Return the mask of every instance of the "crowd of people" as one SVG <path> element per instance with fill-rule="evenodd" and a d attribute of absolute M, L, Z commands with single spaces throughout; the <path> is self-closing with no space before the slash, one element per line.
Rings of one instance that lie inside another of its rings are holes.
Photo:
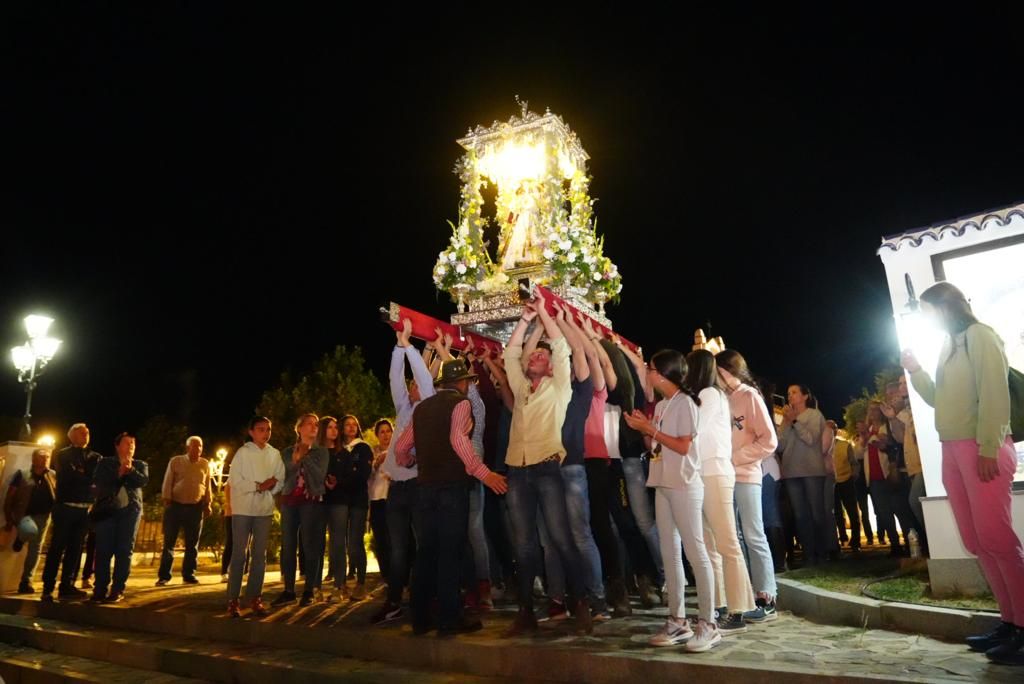
<path fill-rule="evenodd" d="M 376 448 L 363 441 L 359 419 L 304 414 L 294 423 L 295 443 L 281 451 L 270 445 L 272 423 L 265 416 L 251 419 L 248 440 L 231 458 L 224 510 L 229 541 L 222 562 L 230 616 L 269 614 L 262 592 L 273 515 L 280 513 L 282 591 L 271 604 L 364 600 L 367 561 L 363 539 L 368 523 L 387 593 L 372 622 L 382 624 L 403 618 L 403 592 L 409 587 L 412 631 L 448 635 L 477 630 L 498 595 L 520 606 L 508 636 L 534 633 L 540 620 L 572 620 L 579 631 L 632 612 L 631 594 L 645 607 L 667 606 L 667 621 L 649 644 L 700 652 L 777 616 L 775 575 L 797 561 L 811 566 L 886 539 L 894 556 L 928 549 L 920 503 L 924 488 L 906 377 L 890 385 L 850 436 L 824 417 L 806 385 L 790 385 L 785 405 L 772 410 L 772 391 L 756 381 L 743 356 L 734 350 L 659 351 L 647 361 L 631 346 L 603 336 L 589 322 L 538 293 L 526 303 L 502 355 L 469 349 L 458 359 L 440 330 L 422 353 L 412 345 L 409 320 L 397 331 L 389 377 L 396 418 L 375 423 Z M 977 323 L 960 291 L 941 283 L 921 297 L 950 335 L 935 382 L 905 353 L 913 385 L 935 409 L 943 446 L 944 480 L 966 547 L 977 554 L 1004 615 L 1001 629 L 968 642 L 998 659 L 1013 660 L 1024 644 L 1024 552 L 1009 523 L 1009 479 L 1014 471 L 1005 354 L 991 329 Z M 70 446 L 57 453 L 55 478 L 45 449 L 34 453 L 32 468 L 16 475 L 4 504 L 7 521 L 30 546 L 20 590 L 27 594 L 51 509 L 54 531 L 43 573 L 43 600 L 50 600 L 62 562 L 59 598 L 83 596 L 74 585 L 87 528 L 95 530 L 95 601 L 122 600 L 149 470 L 134 457 L 135 437 L 122 433 L 114 444 L 118 456 L 105 459 L 88 449 L 89 428 L 78 423 L 69 430 Z M 212 505 L 210 473 L 199 437 L 189 437 L 186 454 L 171 459 L 163 480 L 164 544 L 157 584 L 170 582 L 177 536 L 184 531 L 183 582 L 195 583 L 200 528 Z M 687 584 L 696 585 L 697 615 L 690 619 L 685 602 Z M 549 603 L 539 614 L 534 605 L 538 584 Z"/>

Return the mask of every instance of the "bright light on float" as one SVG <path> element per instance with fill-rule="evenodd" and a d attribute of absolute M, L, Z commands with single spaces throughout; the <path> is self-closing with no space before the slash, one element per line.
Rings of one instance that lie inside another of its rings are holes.
<path fill-rule="evenodd" d="M 497 148 L 491 148 L 478 159 L 477 166 L 479 172 L 502 187 L 514 188 L 525 180 L 536 180 L 543 176 L 546 165 L 545 152 L 543 144 L 526 144 L 515 142 L 509 142 Z"/>

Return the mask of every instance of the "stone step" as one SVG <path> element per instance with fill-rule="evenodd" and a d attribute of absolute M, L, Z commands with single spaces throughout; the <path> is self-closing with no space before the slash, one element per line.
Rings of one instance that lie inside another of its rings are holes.
<path fill-rule="evenodd" d="M 79 603 L 45 603 L 29 598 L 0 597 L 0 612 L 109 629 L 259 648 L 317 652 L 421 671 L 464 673 L 482 677 L 593 684 L 687 678 L 713 679 L 716 684 L 758 684 L 785 680 L 787 684 L 906 682 L 1019 682 L 1019 673 L 989 664 L 983 655 L 970 653 L 962 646 L 895 632 L 814 624 L 785 613 L 775 622 L 751 627 L 749 633 L 724 639 L 721 645 L 704 654 L 687 654 L 679 647 L 660 649 L 649 647 L 646 642 L 664 621 L 664 609 L 642 610 L 634 607 L 634 616 L 597 625 L 592 636 L 575 634 L 566 622 L 544 623 L 536 637 L 505 638 L 501 635 L 516 613 L 512 608 L 497 608 L 485 617 L 485 630 L 453 639 L 413 636 L 407 623 L 372 628 L 368 622 L 380 603 L 291 605 L 278 608 L 266 619 L 231 619 L 225 616 L 222 587 L 208 584 L 181 588 L 131 588 L 128 600 L 112 607 Z"/>
<path fill-rule="evenodd" d="M 142 682 L 149 684 L 196 684 L 207 680 L 189 678 L 155 672 L 98 661 L 7 643 L 0 643 L 0 680 L 6 684 L 66 684 L 77 683 L 114 684 L 135 684 Z"/>
<path fill-rule="evenodd" d="M 147 683 L 153 681 L 156 672 L 168 677 L 167 683 L 193 681 L 181 677 L 200 676 L 206 681 L 257 684 L 277 684 L 296 681 L 345 682 L 418 681 L 433 684 L 451 684 L 455 682 L 493 682 L 497 680 L 459 675 L 455 676 L 408 669 L 381 663 L 374 663 L 308 650 L 269 648 L 265 646 L 175 637 L 152 633 L 102 628 L 54 620 L 14 615 L 0 615 L 0 642 L 23 645 L 38 660 L 68 657 L 83 663 L 82 668 L 106 666 L 131 672 L 135 678 L 123 680 L 137 682 L 141 672 Z"/>

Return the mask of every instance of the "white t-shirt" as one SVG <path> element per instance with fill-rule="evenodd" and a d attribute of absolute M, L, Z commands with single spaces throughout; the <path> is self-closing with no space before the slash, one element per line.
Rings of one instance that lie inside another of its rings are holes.
<path fill-rule="evenodd" d="M 703 476 L 721 476 L 735 479 L 735 471 L 732 461 L 732 436 L 731 411 L 727 395 L 722 391 L 714 387 L 707 387 L 698 394 L 701 403 L 698 410 L 700 429 L 700 433 L 696 440 L 701 462 Z"/>
<path fill-rule="evenodd" d="M 621 455 L 619 447 L 620 422 L 621 416 L 621 407 L 614 405 L 606 404 L 604 418 L 604 438 L 610 459 L 621 459 Z"/>
<path fill-rule="evenodd" d="M 652 455 L 647 486 L 680 489 L 697 486 L 702 486 L 700 456 L 696 439 L 691 444 L 687 454 L 679 454 L 656 440 L 652 442 Z M 660 400 L 655 409 L 654 424 L 658 431 L 672 437 L 698 436 L 698 415 L 697 406 L 689 396 L 679 391 L 673 398 Z M 655 455 L 660 445 L 660 457 Z"/>

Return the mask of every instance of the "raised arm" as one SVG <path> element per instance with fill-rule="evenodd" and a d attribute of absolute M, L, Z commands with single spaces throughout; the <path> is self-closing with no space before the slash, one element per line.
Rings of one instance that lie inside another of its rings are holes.
<path fill-rule="evenodd" d="M 510 387 L 508 378 L 501 364 L 496 360 L 492 358 L 489 353 L 482 357 L 483 362 L 494 378 L 498 393 L 504 405 L 509 411 L 513 411 L 515 399 Z"/>
<path fill-rule="evenodd" d="M 389 382 L 391 394 L 396 411 L 409 404 L 409 396 L 405 378 L 405 360 L 409 350 L 415 351 L 410 342 L 409 337 L 411 333 L 411 321 L 403 318 L 403 330 L 396 331 L 396 345 L 393 351 L 389 372 Z"/>
<path fill-rule="evenodd" d="M 566 310 L 556 303 L 556 323 L 562 331 L 572 350 L 572 364 L 576 380 L 581 382 L 591 375 L 590 366 L 587 355 L 587 343 L 576 331 L 573 316 L 567 316 Z M 601 380 L 603 388 L 603 375 Z"/>
<path fill-rule="evenodd" d="M 505 349 L 503 356 L 505 363 L 505 372 L 509 386 L 514 396 L 522 396 L 528 392 L 529 382 L 522 367 L 523 347 L 523 341 L 526 330 L 530 323 L 537 315 L 537 311 L 529 306 L 525 306 L 523 315 L 517 324 Z"/>
<path fill-rule="evenodd" d="M 523 358 L 529 358 L 535 350 L 544 333 L 544 329 L 542 325 L 535 325 L 526 340 L 523 346 Z"/>
<path fill-rule="evenodd" d="M 543 325 L 549 341 L 553 341 L 563 337 L 562 331 L 558 327 L 554 320 L 548 312 L 546 306 L 546 300 L 539 290 L 536 293 L 534 302 L 527 304 L 534 307 Z"/>
<path fill-rule="evenodd" d="M 588 335 L 591 345 L 594 349 L 605 379 L 605 383 L 609 391 L 614 391 L 618 384 L 618 377 L 612 361 L 605 348 L 601 343 L 601 335 L 595 331 L 589 319 L 585 321 L 587 335 Z"/>
<path fill-rule="evenodd" d="M 645 399 L 649 402 L 653 402 L 655 398 L 654 389 L 650 383 L 647 376 L 647 368 L 642 354 L 642 350 L 635 351 L 627 345 L 623 344 L 617 335 L 613 335 L 612 341 L 634 367 L 641 384 Z"/>

